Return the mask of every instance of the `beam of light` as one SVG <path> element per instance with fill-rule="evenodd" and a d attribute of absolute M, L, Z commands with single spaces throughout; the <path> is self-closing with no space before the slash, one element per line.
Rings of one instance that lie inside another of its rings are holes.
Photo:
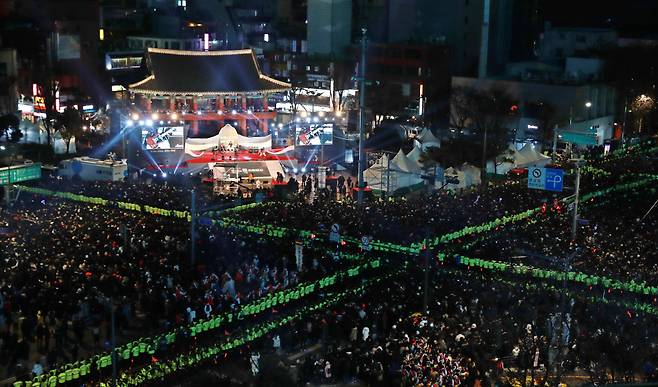
<path fill-rule="evenodd" d="M 184 157 L 184 152 L 181 152 L 181 154 L 178 160 L 174 170 L 173 173 L 173 175 L 175 175 L 180 165 L 181 164 Z"/>
<path fill-rule="evenodd" d="M 94 151 L 91 156 L 94 158 L 101 159 L 105 157 L 109 152 L 113 148 L 121 141 L 124 134 L 127 131 L 125 127 L 107 141 L 99 148 Z"/>
<path fill-rule="evenodd" d="M 149 151 L 145 149 L 143 149 L 143 152 L 147 157 L 152 165 L 156 166 L 160 173 L 164 173 Z"/>
<path fill-rule="evenodd" d="M 317 151 L 317 147 L 314 147 L 312 151 L 310 156 L 309 157 L 306 161 L 302 169 L 306 169 L 312 158 L 316 155 Z"/>

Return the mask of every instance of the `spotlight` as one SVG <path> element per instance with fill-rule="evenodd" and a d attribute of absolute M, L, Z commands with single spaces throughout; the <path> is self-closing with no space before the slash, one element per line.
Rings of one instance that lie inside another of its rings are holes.
<path fill-rule="evenodd" d="M 317 122 L 316 123 L 319 121 L 318 117 L 313 117 L 313 122 Z"/>
<path fill-rule="evenodd" d="M 149 119 L 148 120 L 147 119 L 145 123 L 146 125 L 147 126 L 152 126 L 153 124 L 153 120 Z"/>
<path fill-rule="evenodd" d="M 139 119 L 139 115 L 137 113 L 133 113 L 131 117 L 134 121 L 140 120 Z"/>
<path fill-rule="evenodd" d="M 202 115 L 202 112 L 201 111 L 197 111 L 197 115 Z"/>
<path fill-rule="evenodd" d="M 219 111 L 218 109 L 217 114 L 222 115 L 223 113 L 220 109 Z"/>
<path fill-rule="evenodd" d="M 275 123 L 271 123 L 270 126 L 273 127 L 275 126 Z"/>
<path fill-rule="evenodd" d="M 306 168 L 304 166 L 301 170 L 302 173 L 305 173 L 306 172 Z"/>
<path fill-rule="evenodd" d="M 159 122 L 161 125 L 164 124 L 164 121 L 160 120 Z"/>
<path fill-rule="evenodd" d="M 247 114 L 252 114 L 252 110 L 250 109 L 248 109 L 247 112 Z"/>
<path fill-rule="evenodd" d="M 281 123 L 279 123 L 278 126 L 280 129 L 283 128 L 283 124 Z"/>
<path fill-rule="evenodd" d="M 231 114 L 235 115 L 236 113 L 237 115 L 237 112 L 234 108 L 232 111 L 231 109 Z"/>
<path fill-rule="evenodd" d="M 154 120 L 158 120 L 159 118 L 159 117 L 158 113 L 152 113 L 151 115 L 151 119 Z"/>
<path fill-rule="evenodd" d="M 139 123 L 140 126 L 143 126 L 144 124 L 144 120 L 140 120 Z"/>
<path fill-rule="evenodd" d="M 297 173 L 298 171 L 298 169 L 297 168 L 293 168 L 293 173 Z"/>
<path fill-rule="evenodd" d="M 178 117 L 177 113 L 172 113 L 171 115 L 171 119 L 176 120 Z"/>
<path fill-rule="evenodd" d="M 294 120 L 298 123 L 300 122 L 300 118 L 298 117 Z"/>
<path fill-rule="evenodd" d="M 311 122 L 311 118 L 307 118 L 307 123 L 310 123 Z"/>
<path fill-rule="evenodd" d="M 133 126 L 134 122 L 134 121 L 130 119 L 126 121 L 126 126 L 129 127 Z"/>
<path fill-rule="evenodd" d="M 161 178 L 167 178 L 167 176 L 168 176 L 166 172 L 162 172 L 161 176 L 163 177 Z"/>

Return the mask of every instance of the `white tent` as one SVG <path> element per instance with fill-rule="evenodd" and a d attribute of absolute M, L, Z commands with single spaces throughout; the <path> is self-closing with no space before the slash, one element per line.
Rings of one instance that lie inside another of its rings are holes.
<path fill-rule="evenodd" d="M 466 163 L 456 168 L 452 167 L 445 170 L 445 177 L 455 177 L 459 180 L 459 184 L 448 184 L 447 187 L 449 189 L 459 189 L 468 188 L 468 187 L 481 184 L 480 168 L 474 166 Z"/>
<path fill-rule="evenodd" d="M 389 161 L 388 155 L 384 154 L 376 163 L 364 171 L 364 178 L 370 187 L 376 190 L 394 192 L 402 188 L 408 187 L 422 183 L 423 181 L 419 174 L 419 170 L 415 164 L 407 158 L 401 149 L 392 160 Z"/>
<path fill-rule="evenodd" d="M 400 149 L 396 155 L 391 161 L 391 168 L 396 169 L 403 172 L 417 172 L 419 169 L 418 165 L 414 162 L 408 159 L 404 152 Z"/>
<path fill-rule="evenodd" d="M 501 174 L 505 174 L 510 170 L 514 168 L 526 168 L 532 166 L 543 167 L 551 161 L 550 157 L 540 153 L 534 145 L 527 143 L 519 150 L 512 148 L 497 157 L 495 167 L 494 165 L 494 161 L 489 161 L 487 164 L 487 172 Z"/>
<path fill-rule="evenodd" d="M 420 147 L 416 146 L 414 146 L 414 148 L 406 155 L 408 160 L 415 164 L 420 168 L 423 168 L 424 166 L 420 161 L 420 157 L 422 153 L 422 151 Z"/>
<path fill-rule="evenodd" d="M 515 157 L 521 157 L 516 163 L 518 167 L 522 167 L 535 166 L 539 167 L 544 166 L 550 162 L 551 158 L 540 153 L 537 149 L 533 144 L 528 143 L 524 145 L 522 149 L 518 151 Z"/>
<path fill-rule="evenodd" d="M 441 145 L 440 141 L 436 137 L 427 127 L 416 137 L 417 142 L 420 144 L 421 150 L 425 150 L 431 147 L 440 147 Z"/>
<path fill-rule="evenodd" d="M 272 149 L 272 139 L 271 135 L 260 137 L 248 137 L 240 135 L 234 127 L 230 125 L 226 125 L 222 127 L 217 135 L 207 138 L 187 138 L 185 141 L 185 150 L 187 153 L 196 152 L 211 150 L 221 145 L 230 150 L 237 147 L 252 149 Z"/>
<path fill-rule="evenodd" d="M 364 179 L 370 187 L 377 190 L 386 191 L 387 187 L 387 169 L 389 164 L 389 160 L 388 156 L 385 152 L 375 163 L 364 171 Z"/>

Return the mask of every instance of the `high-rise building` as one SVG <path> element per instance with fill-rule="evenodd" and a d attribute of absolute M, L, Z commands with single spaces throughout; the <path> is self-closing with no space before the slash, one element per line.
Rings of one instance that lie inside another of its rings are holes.
<path fill-rule="evenodd" d="M 307 8 L 307 30 L 308 50 L 311 54 L 334 55 L 338 55 L 342 53 L 346 47 L 350 45 L 351 40 L 352 18 L 352 0 L 309 0 Z"/>
<path fill-rule="evenodd" d="M 485 4 L 485 0 L 416 0 L 416 30 L 415 35 L 417 39 L 443 41 L 453 47 L 453 72 L 462 75 L 474 75 L 478 73 L 481 53 L 486 53 L 486 74 L 492 75 L 503 72 L 508 62 L 532 59 L 535 54 L 536 46 L 543 27 L 543 4 L 538 0 L 489 0 Z M 488 28 L 483 28 L 485 12 L 485 5 L 488 5 Z M 482 48 L 483 36 L 487 44 Z"/>

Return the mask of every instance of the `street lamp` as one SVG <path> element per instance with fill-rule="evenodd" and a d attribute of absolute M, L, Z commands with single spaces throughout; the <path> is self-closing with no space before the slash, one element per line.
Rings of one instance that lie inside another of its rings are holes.
<path fill-rule="evenodd" d="M 587 109 L 587 119 L 590 120 L 591 120 L 591 111 L 592 103 L 589 101 L 588 100 L 585 104 L 585 106 Z"/>
<path fill-rule="evenodd" d="M 571 235 L 572 241 L 575 241 L 576 237 L 578 218 L 578 210 L 580 191 L 580 183 L 581 169 L 585 164 L 585 159 L 572 159 L 569 161 L 573 162 L 576 168 L 575 194 L 572 222 Z"/>

